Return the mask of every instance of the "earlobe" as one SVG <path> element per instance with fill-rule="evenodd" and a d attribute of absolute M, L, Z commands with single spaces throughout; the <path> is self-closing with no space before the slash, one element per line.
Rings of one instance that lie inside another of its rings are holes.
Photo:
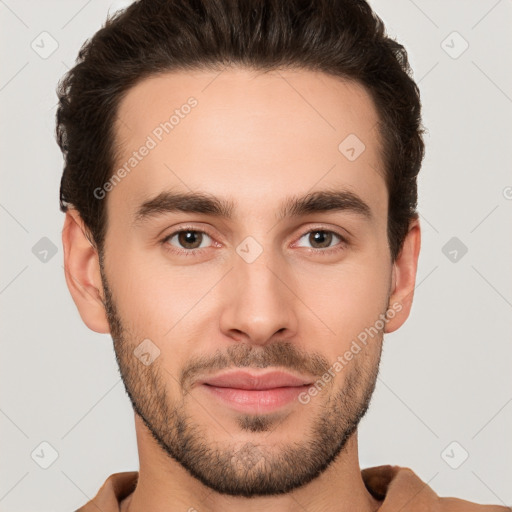
<path fill-rule="evenodd" d="M 83 321 L 92 330 L 99 333 L 109 333 L 110 330 L 103 302 L 103 290 L 99 265 L 99 259 L 97 251 L 86 236 L 87 230 L 76 208 L 67 211 L 62 233 L 62 239 L 64 255 L 64 266 L 66 283 Z"/>
<path fill-rule="evenodd" d="M 411 311 L 414 293 L 418 260 L 421 243 L 421 233 L 419 219 L 417 218 L 410 221 L 409 230 L 403 244 L 402 250 L 393 265 L 392 278 L 392 287 L 388 306 L 388 310 L 393 310 L 395 314 L 386 324 L 384 333 L 389 333 L 394 331 L 401 327 L 408 317 Z"/>

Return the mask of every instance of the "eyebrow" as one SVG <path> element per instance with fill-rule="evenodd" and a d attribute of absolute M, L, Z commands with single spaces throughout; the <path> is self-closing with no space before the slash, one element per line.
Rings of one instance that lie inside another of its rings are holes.
<path fill-rule="evenodd" d="M 165 190 L 153 198 L 142 203 L 135 213 L 134 226 L 140 225 L 151 219 L 170 213 L 183 212 L 209 215 L 221 218 L 232 219 L 235 208 L 233 201 L 202 192 L 175 193 Z M 368 204 L 355 193 L 347 190 L 320 190 L 301 196 L 293 196 L 284 200 L 278 212 L 278 220 L 290 217 L 298 217 L 313 213 L 320 213 L 334 211 L 344 211 L 356 214 L 369 221 L 373 219 L 372 212 Z"/>

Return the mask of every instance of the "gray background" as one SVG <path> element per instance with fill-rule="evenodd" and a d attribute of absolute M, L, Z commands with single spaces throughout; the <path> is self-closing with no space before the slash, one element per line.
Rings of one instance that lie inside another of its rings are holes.
<path fill-rule="evenodd" d="M 510 67 L 512 6 L 511 0 L 448 1 L 374 0 L 371 4 L 387 24 L 389 33 L 406 46 L 422 93 L 427 152 L 420 178 L 420 207 L 423 236 L 415 301 L 409 321 L 397 332 L 386 336 L 380 376 L 370 410 L 360 426 L 360 460 L 363 467 L 390 463 L 410 467 L 441 496 L 456 496 L 483 503 L 512 504 L 512 396 L 511 357 L 512 193 L 511 152 L 512 72 Z M 121 2 L 0 0 L 1 46 L 0 97 L 2 116 L 0 140 L 1 177 L 0 212 L 2 239 L 0 286 L 1 323 L 0 414 L 0 511 L 70 511 L 92 498 L 110 473 L 138 469 L 133 414 L 117 370 L 110 337 L 92 332 L 84 326 L 65 285 L 60 235 L 64 216 L 58 209 L 58 190 L 63 160 L 53 136 L 57 80 L 71 67 L 82 43 L 101 27 L 109 8 L 123 6 Z M 51 449 L 39 443 L 48 442 L 59 456 L 46 470 L 39 466 L 51 463 Z"/>

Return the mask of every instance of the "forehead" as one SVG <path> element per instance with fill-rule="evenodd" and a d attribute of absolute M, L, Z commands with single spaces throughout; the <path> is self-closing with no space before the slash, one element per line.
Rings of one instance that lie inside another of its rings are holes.
<path fill-rule="evenodd" d="M 384 212 L 387 207 L 387 193 L 383 177 L 377 112 L 369 94 L 362 85 L 317 72 L 298 70 L 290 70 L 261 73 L 244 69 L 226 69 L 222 71 L 187 71 L 171 72 L 147 78 L 128 91 L 119 106 L 115 130 L 118 155 L 114 172 L 124 168 L 123 176 L 109 194 L 109 201 L 125 215 L 133 215 L 138 204 L 164 190 L 189 191 L 203 191 L 217 196 L 238 198 L 239 206 L 265 202 L 275 204 L 285 195 L 299 195 L 327 186 L 361 191 L 374 206 Z"/>

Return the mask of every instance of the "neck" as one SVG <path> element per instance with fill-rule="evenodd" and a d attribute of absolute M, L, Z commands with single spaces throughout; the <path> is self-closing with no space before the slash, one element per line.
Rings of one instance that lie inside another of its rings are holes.
<path fill-rule="evenodd" d="M 134 492 L 122 502 L 120 512 L 141 512 L 148 509 L 154 512 L 172 512 L 176 511 L 203 512 L 252 512 L 272 510 L 274 512 L 289 512 L 303 509 L 312 512 L 328 511 L 347 512 L 355 510 L 361 512 L 375 512 L 381 504 L 367 490 L 362 479 L 358 459 L 357 431 L 352 435 L 339 455 L 323 473 L 308 484 L 285 494 L 251 498 L 227 496 L 211 490 L 189 474 L 180 464 L 163 452 L 139 417 L 135 415 L 136 430 L 140 464 L 137 486 Z"/>

